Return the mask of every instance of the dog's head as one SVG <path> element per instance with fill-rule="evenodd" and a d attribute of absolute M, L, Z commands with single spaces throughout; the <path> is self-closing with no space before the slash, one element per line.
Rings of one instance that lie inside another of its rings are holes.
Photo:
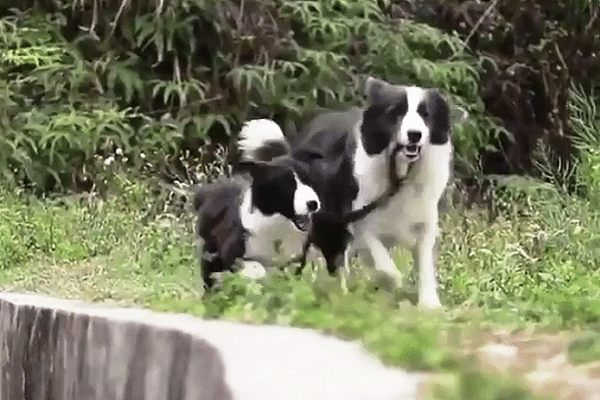
<path fill-rule="evenodd" d="M 386 150 L 397 153 L 398 161 L 409 163 L 418 160 L 423 149 L 430 144 L 439 145 L 447 143 L 449 139 L 450 111 L 447 103 L 437 90 L 410 86 L 393 85 L 382 80 L 370 77 L 366 81 L 365 90 L 369 104 L 364 113 L 361 130 L 363 147 L 368 155 L 380 154 Z"/>
<path fill-rule="evenodd" d="M 263 129 L 250 132 L 245 132 L 245 140 L 253 140 L 252 151 L 243 150 L 242 161 L 237 166 L 239 171 L 246 172 L 252 177 L 252 206 L 258 209 L 264 215 L 280 214 L 292 221 L 299 230 L 307 231 L 311 214 L 319 210 L 321 206 L 318 196 L 309 183 L 308 165 L 293 158 L 290 154 L 290 147 L 281 132 L 278 136 Z"/>

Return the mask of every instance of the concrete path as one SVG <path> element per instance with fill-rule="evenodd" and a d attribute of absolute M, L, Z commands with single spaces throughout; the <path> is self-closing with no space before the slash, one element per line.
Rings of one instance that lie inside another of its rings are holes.
<path fill-rule="evenodd" d="M 35 295 L 0 293 L 0 380 L 0 399 L 115 399 L 274 400 L 413 400 L 421 378 L 417 375 L 386 367 L 358 345 L 304 329 L 274 326 L 258 326 L 219 321 L 207 321 L 184 314 L 156 313 L 141 309 L 110 308 Z"/>

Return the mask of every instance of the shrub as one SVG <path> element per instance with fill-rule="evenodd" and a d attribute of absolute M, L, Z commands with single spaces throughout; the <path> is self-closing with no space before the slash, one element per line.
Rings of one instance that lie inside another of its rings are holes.
<path fill-rule="evenodd" d="M 485 117 L 479 95 L 479 60 L 467 52 L 460 37 L 411 20 L 395 21 L 388 16 L 389 2 L 372 0 L 357 2 L 335 0 L 289 1 L 255 0 L 212 2 L 180 0 L 155 6 L 140 2 L 95 2 L 89 10 L 77 2 L 62 0 L 53 9 L 33 8 L 0 18 L 0 39 L 7 50 L 0 58 L 0 105 L 4 105 L 0 125 L 7 133 L 0 141 L 1 166 L 4 176 L 44 191 L 97 188 L 104 179 L 104 163 L 114 159 L 128 167 L 162 169 L 182 158 L 212 161 L 202 153 L 216 142 L 226 144 L 245 119 L 261 116 L 273 117 L 292 135 L 301 121 L 321 107 L 338 107 L 360 104 L 364 76 L 375 75 L 394 82 L 439 87 L 453 103 L 466 109 L 474 118 L 456 131 L 459 168 L 466 176 L 473 172 L 478 149 L 494 135 L 495 123 Z"/>

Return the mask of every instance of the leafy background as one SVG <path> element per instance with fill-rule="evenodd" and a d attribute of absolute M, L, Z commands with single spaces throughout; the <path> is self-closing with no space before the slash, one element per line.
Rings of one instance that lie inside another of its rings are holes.
<path fill-rule="evenodd" d="M 573 158 L 567 101 L 573 85 L 589 93 L 596 80 L 598 7 L 593 1 L 547 2 L 496 0 L 492 2 L 419 0 L 411 1 L 370 0 L 356 1 L 328 0 L 289 1 L 267 0 L 211 1 L 74 0 L 4 1 L 0 7 L 0 110 L 0 169 L 5 179 L 41 194 L 104 190 L 113 163 L 130 171 L 144 171 L 182 182 L 192 182 L 200 169 L 225 155 L 243 120 L 263 116 L 274 118 L 292 138 L 300 123 L 323 106 L 336 108 L 362 103 L 362 83 L 368 74 L 394 82 L 440 88 L 454 105 L 468 112 L 467 123 L 455 126 L 456 172 L 468 199 L 480 196 L 485 175 L 530 172 L 574 191 L 571 169 Z"/>

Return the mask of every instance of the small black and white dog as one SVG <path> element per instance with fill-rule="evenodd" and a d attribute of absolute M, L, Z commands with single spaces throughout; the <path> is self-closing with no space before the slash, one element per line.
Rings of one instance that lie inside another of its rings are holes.
<path fill-rule="evenodd" d="M 352 236 L 350 247 L 346 249 L 344 241 L 339 241 L 336 248 L 328 250 L 333 254 L 343 254 L 345 250 L 353 254 L 369 255 L 376 268 L 391 277 L 397 286 L 401 285 L 402 277 L 388 251 L 395 245 L 401 243 L 412 248 L 415 265 L 419 271 L 419 304 L 432 308 L 441 306 L 437 290 L 434 249 L 438 238 L 438 206 L 451 175 L 453 148 L 450 136 L 450 108 L 437 90 L 394 85 L 372 77 L 367 79 L 365 87 L 369 106 L 340 112 L 327 112 L 316 117 L 301 133 L 301 141 L 294 146 L 293 154 L 301 154 L 298 158 L 310 166 L 309 174 L 321 202 L 321 214 L 340 216 L 361 208 L 378 198 L 390 187 L 390 162 L 395 161 L 396 176 L 404 178 L 402 184 L 386 205 L 351 223 L 349 229 Z M 338 234 L 331 223 L 323 223 L 312 232 L 313 241 L 327 246 L 331 237 Z M 302 154 L 308 155 L 318 150 L 324 157 L 302 160 Z"/>
<path fill-rule="evenodd" d="M 290 156 L 290 147 L 279 126 L 273 121 L 266 119 L 248 121 L 243 127 L 238 138 L 238 146 L 241 152 L 241 159 L 237 166 L 237 171 L 231 179 L 201 186 L 196 191 L 193 202 L 197 215 L 197 233 L 201 250 L 201 265 L 203 281 L 206 287 L 211 287 L 214 283 L 212 274 L 216 272 L 236 271 L 240 262 L 245 275 L 256 277 L 264 274 L 265 269 L 279 261 L 288 261 L 292 256 L 301 254 L 307 235 L 311 214 L 319 210 L 321 203 L 315 191 L 309 186 L 308 167 Z M 303 158 L 308 161 L 317 156 L 318 152 Z"/>

